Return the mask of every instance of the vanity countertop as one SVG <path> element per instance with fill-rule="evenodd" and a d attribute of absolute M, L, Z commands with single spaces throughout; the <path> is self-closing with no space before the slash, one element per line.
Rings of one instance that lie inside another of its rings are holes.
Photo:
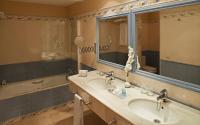
<path fill-rule="evenodd" d="M 72 82 L 77 86 L 79 87 L 95 98 L 103 104 L 114 112 L 128 121 L 136 125 L 154 125 L 158 123 L 151 122 L 140 117 L 132 112 L 128 106 L 128 104 L 131 100 L 138 99 L 146 99 L 156 101 L 156 97 L 159 96 L 155 94 L 150 96 L 149 95 L 141 93 L 142 89 L 138 87 L 127 88 L 127 97 L 123 98 L 121 98 L 113 94 L 106 89 L 98 90 L 98 88 L 96 88 L 92 87 L 87 84 L 90 80 L 100 78 L 104 78 L 104 76 L 102 76 L 98 75 L 98 71 L 90 71 L 92 72 L 88 72 L 88 76 L 86 77 L 79 77 L 78 75 L 70 76 L 69 79 Z M 189 107 L 179 103 L 172 101 L 174 107 L 178 113 L 176 113 L 177 117 L 180 120 L 175 124 L 172 125 L 199 125 L 200 121 L 200 111 Z"/>

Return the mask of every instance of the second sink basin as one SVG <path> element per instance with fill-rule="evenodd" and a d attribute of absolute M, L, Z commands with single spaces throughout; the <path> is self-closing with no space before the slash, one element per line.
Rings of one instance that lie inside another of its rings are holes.
<path fill-rule="evenodd" d="M 157 102 L 155 101 L 144 99 L 134 99 L 136 100 L 131 100 L 128 104 L 128 105 L 132 112 L 142 118 L 151 122 L 157 123 L 159 124 L 163 124 L 172 125 L 178 122 L 178 118 L 175 116 L 177 116 L 175 112 L 170 107 L 170 105 L 167 106 L 162 109 L 158 110 L 157 106 Z"/>

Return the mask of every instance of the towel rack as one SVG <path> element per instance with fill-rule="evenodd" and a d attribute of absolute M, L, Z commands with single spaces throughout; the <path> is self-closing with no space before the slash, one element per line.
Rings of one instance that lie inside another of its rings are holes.
<path fill-rule="evenodd" d="M 86 101 L 83 99 L 80 100 L 83 104 L 88 105 L 92 103 L 91 101 Z M 74 92 L 72 92 L 73 95 L 77 94 L 81 97 L 78 93 Z"/>

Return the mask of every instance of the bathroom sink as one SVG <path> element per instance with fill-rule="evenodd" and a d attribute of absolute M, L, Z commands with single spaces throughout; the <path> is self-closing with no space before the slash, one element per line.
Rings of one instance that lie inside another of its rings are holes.
<path fill-rule="evenodd" d="M 175 111 L 174 111 L 170 108 L 170 104 L 162 109 L 159 110 L 157 107 L 157 102 L 155 101 L 144 99 L 134 99 L 136 100 L 131 100 L 128 104 L 129 107 L 133 113 L 142 118 L 151 122 L 155 122 L 153 123 L 172 125 L 177 123 L 178 121 L 177 115 L 176 115 Z"/>
<path fill-rule="evenodd" d="M 112 80 L 111 83 L 112 84 L 106 84 L 106 78 L 94 78 L 96 79 L 92 79 L 87 82 L 87 84 L 91 87 L 95 89 L 102 89 L 100 90 L 104 89 L 105 90 L 111 87 L 112 86 L 113 87 L 122 86 L 123 85 L 123 81 L 116 79 Z"/>
<path fill-rule="evenodd" d="M 87 83 L 89 86 L 93 88 L 94 87 L 100 89 L 105 89 L 106 87 L 106 79 L 104 78 L 94 78 L 96 79 L 89 80 Z"/>

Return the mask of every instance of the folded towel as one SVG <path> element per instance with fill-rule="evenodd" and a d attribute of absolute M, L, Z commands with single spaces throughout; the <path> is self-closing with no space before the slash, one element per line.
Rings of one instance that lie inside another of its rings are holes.
<path fill-rule="evenodd" d="M 79 77 L 87 77 L 88 70 L 79 70 Z"/>
<path fill-rule="evenodd" d="M 84 125 L 83 112 L 83 104 L 82 99 L 79 95 L 75 94 L 74 99 L 74 114 L 73 125 Z"/>

